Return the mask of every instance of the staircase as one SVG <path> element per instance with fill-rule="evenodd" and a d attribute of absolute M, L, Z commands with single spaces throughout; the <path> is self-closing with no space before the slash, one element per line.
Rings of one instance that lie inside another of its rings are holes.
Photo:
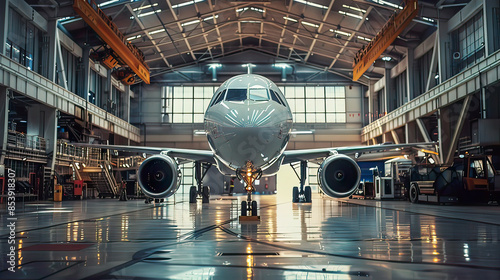
<path fill-rule="evenodd" d="M 83 180 L 87 183 L 88 188 L 95 188 L 98 192 L 98 198 L 104 198 L 109 197 L 114 198 L 118 196 L 118 186 L 116 181 L 107 168 L 108 165 L 105 161 L 103 168 L 99 167 L 86 167 L 81 170 L 79 174 Z"/>

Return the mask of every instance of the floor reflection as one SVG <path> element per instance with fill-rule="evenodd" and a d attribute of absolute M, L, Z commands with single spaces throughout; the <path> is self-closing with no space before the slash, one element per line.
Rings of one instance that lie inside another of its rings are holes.
<path fill-rule="evenodd" d="M 53 273 L 59 279 L 79 278 L 102 279 L 128 279 L 132 278 L 167 279 L 364 279 L 416 279 L 471 278 L 480 275 L 487 279 L 500 279 L 500 222 L 484 221 L 484 209 L 468 208 L 453 206 L 439 208 L 427 205 L 412 205 L 402 201 L 369 201 L 361 203 L 347 200 L 335 200 L 314 195 L 310 204 L 293 204 L 286 198 L 269 195 L 255 197 L 259 205 L 260 223 L 240 224 L 238 220 L 240 203 L 246 196 L 220 197 L 212 199 L 209 204 L 190 204 L 180 198 L 174 202 L 146 206 L 142 201 L 119 202 L 114 200 L 75 202 L 63 202 L 59 207 L 69 212 L 46 212 L 54 205 L 46 204 L 34 206 L 19 217 L 17 262 L 24 278 L 38 279 Z M 83 249 L 64 251 L 49 249 L 33 251 L 25 249 L 39 244 L 91 244 Z M 15 279 L 6 274 L 4 261 L 0 273 L 0 279 Z M 498 207 L 490 207 L 487 212 L 500 214 Z M 3 253 L 7 244 L 0 244 Z M 5 236 L 6 230 L 1 228 L 0 233 Z"/>

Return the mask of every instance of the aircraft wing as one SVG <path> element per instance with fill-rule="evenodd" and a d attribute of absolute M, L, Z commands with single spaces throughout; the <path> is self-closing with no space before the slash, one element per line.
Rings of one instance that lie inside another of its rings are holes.
<path fill-rule="evenodd" d="M 136 146 L 112 145 L 96 144 L 74 143 L 70 144 L 81 147 L 88 147 L 105 149 L 121 151 L 130 152 L 134 152 L 150 154 L 158 154 L 162 153 L 167 155 L 171 157 L 178 158 L 183 160 L 192 161 L 199 161 L 216 164 L 215 162 L 212 151 L 204 150 L 185 149 L 171 148 L 156 147 Z"/>
<path fill-rule="evenodd" d="M 327 157 L 336 154 L 344 154 L 349 156 L 353 156 L 357 153 L 360 155 L 366 152 L 380 152 L 397 151 L 413 149 L 414 150 L 420 150 L 424 149 L 425 152 L 437 154 L 434 150 L 425 150 L 431 148 L 435 149 L 437 143 L 433 142 L 421 143 L 399 144 L 383 144 L 367 146 L 358 146 L 346 147 L 328 148 L 293 150 L 285 151 L 284 153 L 285 157 L 282 164 L 287 164 L 304 160 L 312 160 Z"/>

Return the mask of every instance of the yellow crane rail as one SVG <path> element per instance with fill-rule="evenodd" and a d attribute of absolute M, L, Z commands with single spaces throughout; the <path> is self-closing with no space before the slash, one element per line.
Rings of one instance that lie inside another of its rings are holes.
<path fill-rule="evenodd" d="M 400 33 L 404 30 L 417 14 L 418 10 L 418 5 L 417 0 L 407 0 L 405 6 L 401 12 L 392 15 L 388 22 L 384 26 L 381 31 L 377 33 L 377 34 L 367 46 L 366 48 L 359 50 L 354 59 L 353 72 L 353 81 L 357 81 L 372 64 L 394 41 Z"/>
<path fill-rule="evenodd" d="M 144 60 L 144 53 L 135 46 L 126 41 L 123 34 L 119 30 L 117 26 L 104 13 L 93 0 L 74 0 L 73 8 L 82 18 L 109 46 L 130 69 L 139 77 L 148 84 L 150 83 L 150 77 L 149 68 Z"/>

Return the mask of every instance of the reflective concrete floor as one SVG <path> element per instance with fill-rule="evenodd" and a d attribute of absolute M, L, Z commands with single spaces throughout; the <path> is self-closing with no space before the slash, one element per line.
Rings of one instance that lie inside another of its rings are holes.
<path fill-rule="evenodd" d="M 184 197 L 178 195 L 159 205 L 146 205 L 141 199 L 124 202 L 110 199 L 17 204 L 16 215 L 16 273 L 8 272 L 7 255 L 9 249 L 6 207 L 2 204 L 1 255 L 0 279 L 500 279 L 500 206 L 460 206 L 416 205 L 403 201 L 381 201 L 337 200 L 315 195 L 311 204 L 292 204 L 288 195 L 256 196 L 262 221 L 258 224 L 240 224 L 238 220 L 240 200 L 245 196 L 226 197 L 212 197 L 210 203 L 190 205 Z"/>

